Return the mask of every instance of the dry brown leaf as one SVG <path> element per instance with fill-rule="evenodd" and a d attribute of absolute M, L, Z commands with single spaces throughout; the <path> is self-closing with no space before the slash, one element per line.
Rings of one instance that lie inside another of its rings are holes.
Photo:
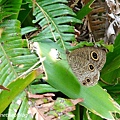
<path fill-rule="evenodd" d="M 117 0 L 107 0 L 103 1 L 99 0 L 94 0 L 92 4 L 89 6 L 93 9 L 92 10 L 85 18 L 85 19 L 87 22 L 87 26 L 88 32 L 83 35 L 83 37 L 81 33 L 80 37 L 84 38 L 85 41 L 87 41 L 87 39 L 85 39 L 87 34 L 88 33 L 89 33 L 89 38 L 88 36 L 89 40 L 88 41 L 95 42 L 102 40 L 107 44 L 113 44 L 115 40 L 116 37 L 120 31 L 120 2 Z M 84 5 L 90 1 L 88 0 L 83 0 L 81 1 L 85 4 Z M 84 30 L 79 30 L 82 31 Z M 79 36 L 78 39 L 79 41 Z M 81 41 L 81 38 L 80 39 Z"/>
<path fill-rule="evenodd" d="M 3 28 L 0 28 L 0 39 L 1 37 L 1 36 L 3 32 Z"/>
<path fill-rule="evenodd" d="M 45 120 L 44 116 L 43 115 L 38 109 L 39 108 L 34 107 L 30 107 L 28 113 L 29 114 L 33 115 L 32 116 L 32 119 L 35 115 L 35 119 L 38 120 Z"/>
<path fill-rule="evenodd" d="M 9 91 L 11 90 L 7 88 L 1 85 L 0 84 L 0 89 L 6 90 Z"/>
<path fill-rule="evenodd" d="M 108 13 L 106 13 L 108 17 L 106 24 L 108 24 L 106 28 L 106 32 L 108 33 L 106 33 L 109 43 L 114 43 L 114 41 L 116 37 L 120 31 L 120 15 L 119 17 L 120 9 L 120 4 L 118 0 L 106 0 L 107 7 L 108 9 Z"/>
<path fill-rule="evenodd" d="M 80 102 L 83 102 L 84 101 L 83 98 L 79 98 L 74 100 L 72 99 L 71 98 L 71 102 L 75 105 Z"/>
<path fill-rule="evenodd" d="M 38 120 L 57 120 L 62 118 L 60 117 L 66 117 L 66 115 L 69 119 L 72 118 L 73 118 L 74 114 L 70 113 L 75 110 L 75 105 L 78 103 L 83 101 L 83 99 L 79 98 L 81 99 L 74 99 L 76 100 L 70 99 L 58 98 L 55 100 L 52 99 L 53 96 L 56 96 L 52 93 L 48 93 L 40 95 L 38 95 L 32 94 L 28 92 L 28 97 L 32 103 L 29 108 L 28 114 L 29 113 L 33 118 L 35 115 L 35 119 Z"/>
<path fill-rule="evenodd" d="M 51 97 L 56 96 L 52 93 L 50 93 L 39 95 L 34 94 L 27 92 L 28 96 L 28 98 L 40 98 Z"/>

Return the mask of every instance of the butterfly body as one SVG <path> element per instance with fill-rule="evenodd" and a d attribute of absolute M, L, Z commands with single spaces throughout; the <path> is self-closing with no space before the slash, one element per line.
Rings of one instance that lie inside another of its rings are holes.
<path fill-rule="evenodd" d="M 76 49 L 69 53 L 67 55 L 68 62 L 73 72 L 76 76 L 82 85 L 88 86 L 92 86 L 96 84 L 97 84 L 98 81 L 100 76 L 100 71 L 103 67 L 106 61 L 106 52 L 103 50 L 99 48 L 91 47 L 82 47 L 84 48 L 80 48 Z"/>

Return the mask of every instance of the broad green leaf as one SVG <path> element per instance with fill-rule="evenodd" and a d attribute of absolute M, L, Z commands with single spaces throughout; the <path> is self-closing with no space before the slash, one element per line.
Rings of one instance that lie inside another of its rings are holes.
<path fill-rule="evenodd" d="M 118 85 L 110 86 L 104 86 L 103 88 L 108 90 L 110 92 L 115 93 L 119 93 L 120 91 L 119 87 L 120 89 L 120 84 L 116 84 Z"/>
<path fill-rule="evenodd" d="M 116 47 L 120 45 L 120 39 L 119 41 L 120 37 L 120 34 L 118 34 L 115 40 L 114 47 Z"/>
<path fill-rule="evenodd" d="M 38 93 L 42 93 L 53 92 L 58 92 L 58 90 L 47 84 L 36 84 L 38 85 L 33 85 L 29 86 L 29 91 L 34 94 Z"/>
<path fill-rule="evenodd" d="M 107 85 L 102 87 L 107 90 L 115 101 L 117 101 L 118 104 L 120 104 L 120 93 L 119 95 L 120 91 L 120 84 L 119 83 L 115 85 Z"/>
<path fill-rule="evenodd" d="M 104 81 L 108 84 L 110 85 L 114 85 L 113 86 L 118 83 L 118 80 L 117 80 L 120 76 L 120 68 L 115 70 L 114 71 L 108 72 L 107 71 L 103 73 L 102 71 L 101 76 L 103 80 Z M 102 83 L 104 84 L 100 83 L 104 86 L 107 84 Z M 103 68 L 103 70 L 104 70 L 104 69 Z"/>
<path fill-rule="evenodd" d="M 110 92 L 111 95 L 116 102 L 117 100 L 117 102 L 120 106 L 120 95 L 118 91 L 118 93 L 114 93 Z M 120 114 L 118 115 L 120 116 Z M 119 84 L 119 86 L 120 86 L 120 85 Z M 119 118 L 120 118 L 120 117 L 119 117 Z"/>
<path fill-rule="evenodd" d="M 89 13 L 91 12 L 92 8 L 90 8 L 90 5 L 96 0 L 90 0 L 84 7 L 77 12 L 77 18 L 81 20 Z"/>
<path fill-rule="evenodd" d="M 119 43 L 120 35 L 118 35 L 115 41 L 114 50 L 113 52 L 109 52 L 107 55 L 107 59 L 106 63 L 102 72 L 103 72 L 103 74 L 105 70 L 106 72 L 104 73 L 114 71 L 115 70 L 119 68 L 120 63 L 119 59 L 120 55 L 120 44 Z"/>
<path fill-rule="evenodd" d="M 7 88 L 11 90 L 9 91 L 2 91 L 0 95 L 0 104 L 1 102 L 0 109 L 0 113 L 2 113 L 5 109 L 12 101 L 14 98 L 26 88 L 39 74 L 41 74 L 39 70 L 41 69 L 37 69 L 35 70 L 34 70 L 28 75 L 26 77 L 24 76 L 20 78 L 15 79 L 15 80 L 8 85 Z"/>
<path fill-rule="evenodd" d="M 107 54 L 107 58 L 106 63 L 103 69 L 102 68 L 101 76 L 105 81 L 114 84 L 112 83 L 116 84 L 117 82 L 117 78 L 119 78 L 120 76 L 120 44 L 119 43 L 120 35 L 118 35 L 115 41 L 114 47 L 114 51 L 112 52 L 110 52 Z"/>
<path fill-rule="evenodd" d="M 112 120 L 114 120 L 114 117 L 112 116 L 112 112 L 116 113 L 116 112 L 120 114 L 120 107 L 111 97 L 105 90 L 100 87 L 101 86 L 95 85 L 97 86 L 87 88 L 83 86 L 81 86 L 81 89 L 79 97 L 82 97 L 84 100 L 84 102 L 80 104 L 82 105 L 92 112 L 100 116 L 100 117 Z"/>
<path fill-rule="evenodd" d="M 84 115 L 79 113 L 84 111 L 83 110 L 82 108 L 80 111 L 80 107 L 83 107 L 81 106 L 78 104 L 77 103 L 76 108 L 73 112 L 75 116 L 74 116 L 73 120 L 80 120 L 80 116 L 82 118 L 83 116 Z"/>
<path fill-rule="evenodd" d="M 80 91 L 80 87 L 79 83 L 74 76 L 72 72 L 69 71 L 69 69 L 70 69 L 66 60 L 66 57 L 63 50 L 54 43 L 50 41 L 45 41 L 47 42 L 41 42 L 40 45 L 40 55 L 46 57 L 46 59 L 43 64 L 44 64 L 45 69 L 47 74 L 47 82 L 51 84 L 51 85 L 59 90 L 63 90 L 61 91 L 63 92 L 69 96 L 74 97 L 72 98 L 77 98 Z M 52 49 L 57 49 L 60 53 L 60 55 L 61 59 L 57 58 L 59 59 L 54 58 L 54 54 L 56 53 L 51 53 L 52 51 Z M 72 86 L 77 86 L 75 87 Z M 66 88 L 67 86 L 67 90 Z M 73 94 L 74 92 L 74 96 Z M 70 84 L 72 85 L 69 85 Z"/>
<path fill-rule="evenodd" d="M 112 112 L 116 112 L 120 113 L 120 109 L 119 106 L 111 97 L 108 93 L 99 86 L 97 85 L 93 87 L 88 87 L 80 86 L 80 85 L 75 76 L 70 71 L 70 69 L 68 65 L 67 64 L 66 57 L 63 55 L 64 53 L 55 43 L 46 41 L 39 43 L 40 50 L 38 50 L 41 57 L 46 57 L 46 59 L 43 63 L 43 64 L 45 68 L 47 80 L 46 81 L 51 85 L 62 92 L 66 95 L 71 98 L 82 98 L 85 100 L 80 104 L 82 105 L 92 112 L 104 118 L 113 120 Z M 50 51 L 53 49 L 60 51 L 58 52 L 60 53 L 58 58 L 55 58 L 51 56 Z"/>
<path fill-rule="evenodd" d="M 83 116 L 83 120 L 90 120 L 88 119 L 93 120 L 102 120 L 104 119 L 100 117 L 86 109 L 85 108 Z"/>
<path fill-rule="evenodd" d="M 103 70 L 101 71 L 106 74 L 107 73 L 111 72 L 119 68 L 120 68 L 120 55 L 117 56 L 117 54 L 115 58 L 112 59 L 114 60 L 110 60 L 112 61 L 108 64 L 107 62 L 109 61 L 106 61 L 106 64 Z M 113 53 L 115 55 L 116 54 L 115 51 L 110 55 L 110 57 Z M 117 49 L 116 53 L 118 51 Z M 108 59 L 109 59 L 109 58 L 108 57 Z"/>

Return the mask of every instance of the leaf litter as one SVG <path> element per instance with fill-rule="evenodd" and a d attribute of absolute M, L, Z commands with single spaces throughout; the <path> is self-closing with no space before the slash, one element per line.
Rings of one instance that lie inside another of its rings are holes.
<path fill-rule="evenodd" d="M 67 118 L 65 119 L 70 119 L 74 117 L 74 114 L 71 112 L 75 110 L 75 105 L 78 103 L 83 101 L 83 99 L 81 98 L 76 99 L 72 100 L 74 99 L 69 99 L 61 98 L 59 97 L 55 100 L 52 98 L 56 95 L 52 93 L 40 94 L 42 95 L 33 94 L 28 92 L 27 95 L 28 93 L 29 102 L 29 106 L 28 115 L 29 113 L 32 117 L 33 118 L 35 117 L 36 120 L 54 120 L 63 119 Z"/>

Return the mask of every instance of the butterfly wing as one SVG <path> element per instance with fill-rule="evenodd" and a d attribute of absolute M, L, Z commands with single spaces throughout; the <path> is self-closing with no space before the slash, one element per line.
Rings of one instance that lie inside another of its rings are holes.
<path fill-rule="evenodd" d="M 104 65 L 105 63 L 106 57 L 105 50 L 104 52 L 101 48 L 100 51 L 98 48 L 90 47 L 82 47 L 84 48 L 80 48 L 75 50 L 68 54 L 67 55 L 68 62 L 73 72 L 76 76 L 82 85 L 88 86 L 92 86 L 96 84 L 97 84 L 98 81 L 100 76 L 100 71 Z M 103 58 L 99 57 L 102 56 L 103 56 Z"/>

